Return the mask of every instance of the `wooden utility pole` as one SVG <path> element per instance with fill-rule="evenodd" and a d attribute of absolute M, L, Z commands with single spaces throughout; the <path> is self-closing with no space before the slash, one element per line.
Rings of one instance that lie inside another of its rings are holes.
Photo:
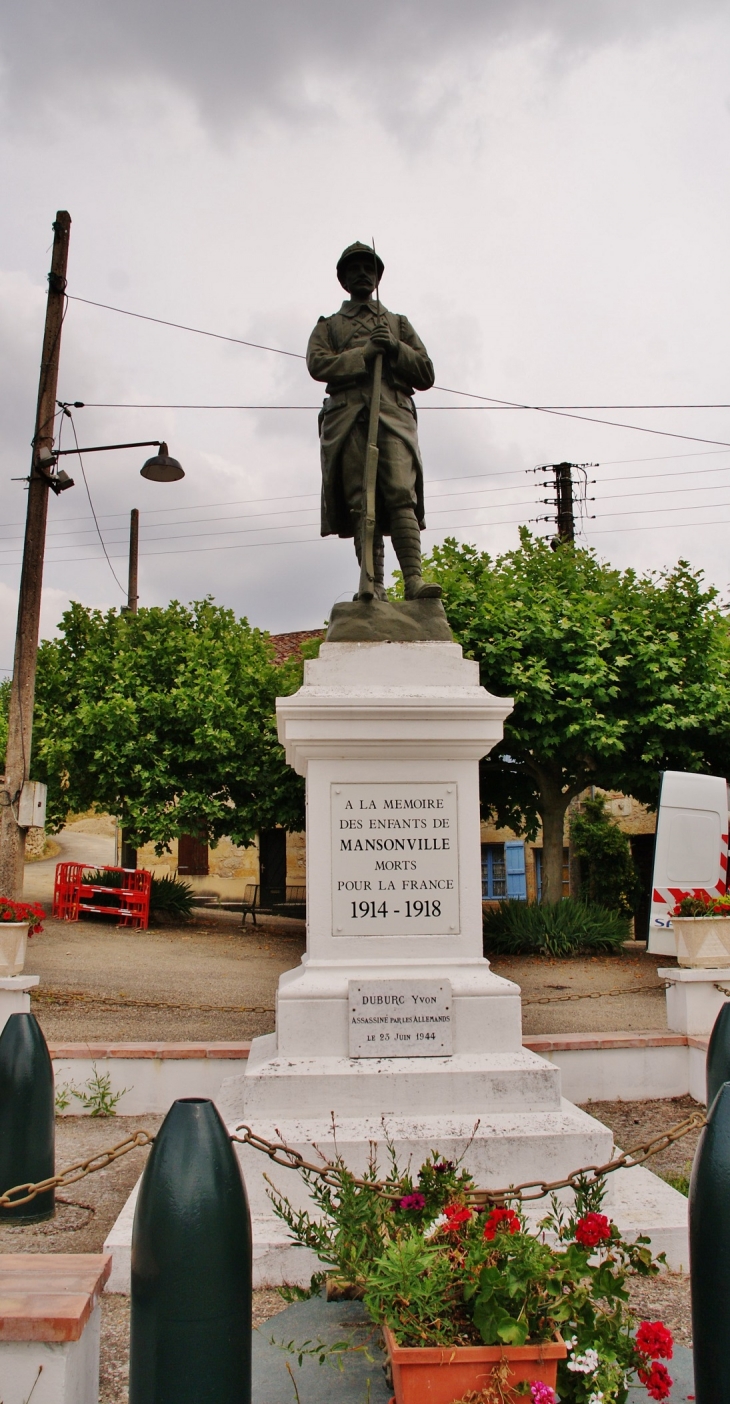
<path fill-rule="evenodd" d="M 138 557 L 139 535 L 139 509 L 132 509 L 130 517 L 129 561 L 128 582 L 128 599 L 127 606 L 128 612 L 134 613 L 138 612 Z"/>
<path fill-rule="evenodd" d="M 23 784 L 30 776 L 33 713 L 49 485 L 50 452 L 54 441 L 54 422 L 71 219 L 67 211 L 58 211 L 53 226 L 54 235 L 29 483 L 25 537 L 19 600 L 12 686 L 10 700 L 4 786 L 0 800 L 0 895 L 22 899 L 26 832 L 17 822 L 18 805 Z"/>
<path fill-rule="evenodd" d="M 553 465 L 555 476 L 557 519 L 557 535 L 560 541 L 574 543 L 575 534 L 572 469 L 573 465 L 569 462 L 563 462 Z"/>

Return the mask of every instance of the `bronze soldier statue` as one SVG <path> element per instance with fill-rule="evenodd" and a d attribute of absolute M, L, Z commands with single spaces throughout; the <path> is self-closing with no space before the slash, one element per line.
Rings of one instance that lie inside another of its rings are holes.
<path fill-rule="evenodd" d="M 392 313 L 373 298 L 385 268 L 373 248 L 358 242 L 344 250 L 337 264 L 337 277 L 349 295 L 335 314 L 320 318 L 309 339 L 307 366 L 313 379 L 326 382 L 327 397 L 319 416 L 322 475 L 321 534 L 354 537 L 358 561 L 362 562 L 365 524 L 365 472 L 371 404 L 375 395 L 378 417 L 372 595 L 385 600 L 383 536 L 389 534 L 404 577 L 406 599 L 439 598 L 441 587 L 422 580 L 420 533 L 424 528 L 423 476 L 413 392 L 432 388 L 435 372 L 424 345 L 405 316 Z"/>

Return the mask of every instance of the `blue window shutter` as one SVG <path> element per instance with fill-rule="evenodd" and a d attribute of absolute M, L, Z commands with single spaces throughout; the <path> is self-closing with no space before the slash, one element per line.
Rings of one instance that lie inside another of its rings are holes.
<path fill-rule="evenodd" d="M 524 843 L 520 841 L 509 841 L 504 844 L 507 885 L 507 895 L 509 899 L 518 900 L 526 900 L 527 895 L 526 888 L 525 853 Z"/>

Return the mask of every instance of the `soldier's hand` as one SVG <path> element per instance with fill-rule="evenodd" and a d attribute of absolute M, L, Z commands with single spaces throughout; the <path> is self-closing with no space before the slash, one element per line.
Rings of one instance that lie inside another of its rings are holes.
<path fill-rule="evenodd" d="M 398 350 L 398 342 L 391 334 L 387 326 L 380 326 L 374 331 L 364 349 L 364 356 L 367 363 L 371 363 L 378 355 L 383 355 L 389 358 L 395 356 Z"/>

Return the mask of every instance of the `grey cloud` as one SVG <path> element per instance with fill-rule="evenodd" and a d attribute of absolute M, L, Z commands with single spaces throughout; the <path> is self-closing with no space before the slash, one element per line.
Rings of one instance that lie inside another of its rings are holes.
<path fill-rule="evenodd" d="M 14 119 L 22 122 L 31 100 L 68 108 L 84 104 L 90 92 L 100 92 L 107 81 L 143 78 L 169 83 L 191 97 L 205 118 L 215 121 L 252 113 L 326 110 L 327 92 L 319 85 L 331 75 L 366 98 L 368 94 L 394 111 L 416 93 L 424 71 L 443 59 L 465 51 L 472 61 L 479 48 L 527 38 L 547 40 L 569 58 L 609 43 L 639 41 L 649 35 L 723 11 L 721 0 L 695 0 L 690 14 L 685 0 L 520 0 L 371 0 L 365 5 L 345 0 L 206 0 L 126 0 L 123 6 L 108 0 L 67 0 L 62 9 L 52 0 L 14 0 L 5 15 L 0 44 Z M 307 89 L 307 79 L 317 79 L 317 99 Z"/>

